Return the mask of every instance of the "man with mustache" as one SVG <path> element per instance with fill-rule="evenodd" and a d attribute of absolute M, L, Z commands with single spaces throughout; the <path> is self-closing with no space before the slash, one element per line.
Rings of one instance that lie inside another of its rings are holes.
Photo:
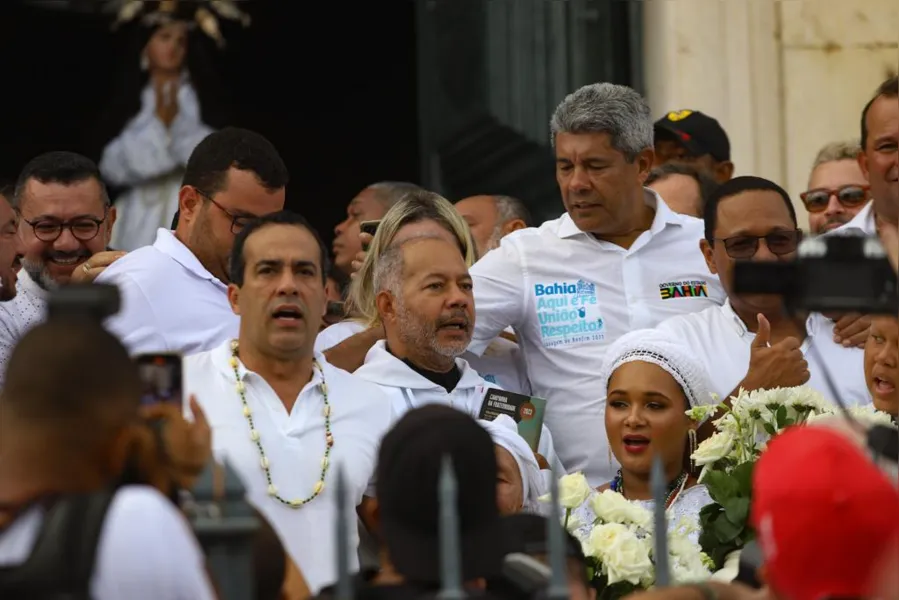
<path fill-rule="evenodd" d="M 326 306 L 327 250 L 318 235 L 301 216 L 281 211 L 246 223 L 234 240 L 227 297 L 240 325 L 237 339 L 229 339 L 212 350 L 187 357 L 184 368 L 187 393 L 197 397 L 212 429 L 214 454 L 220 459 L 227 459 L 248 488 L 247 497 L 271 523 L 304 576 L 312 593 L 337 579 L 334 562 L 335 485 L 338 468 L 342 471 L 349 496 L 365 520 L 373 505 L 368 488 L 374 473 L 380 440 L 391 424 L 390 402 L 376 386 L 328 364 L 323 354 L 314 352 L 314 343 Z"/>
<path fill-rule="evenodd" d="M 474 323 L 474 304 L 471 278 L 458 248 L 437 237 L 419 236 L 394 245 L 383 254 L 377 264 L 374 278 L 378 310 L 384 324 L 386 339 L 376 343 L 367 354 L 365 363 L 354 374 L 379 385 L 390 396 L 395 414 L 432 403 L 447 404 L 476 416 L 488 385 L 461 357 L 470 341 Z"/>
<path fill-rule="evenodd" d="M 16 183 L 12 203 L 18 214 L 18 235 L 20 239 L 23 269 L 17 276 L 15 299 L 0 305 L 0 375 L 4 372 L 13 346 L 29 330 L 44 319 L 47 292 L 61 285 L 89 282 L 125 253 L 107 249 L 116 215 L 115 209 L 111 204 L 97 167 L 90 159 L 74 153 L 57 151 L 43 154 L 31 160 L 23 169 Z M 8 233 L 12 232 L 9 219 L 3 219 L 3 225 Z M 3 257 L 0 270 L 7 264 Z"/>
<path fill-rule="evenodd" d="M 417 236 L 391 246 L 381 255 L 374 272 L 374 287 L 378 291 L 377 304 L 386 335 L 369 350 L 364 364 L 353 374 L 378 385 L 391 400 L 394 416 L 398 417 L 409 410 L 432 403 L 446 404 L 478 418 L 487 389 L 500 387 L 487 382 L 462 358 L 471 340 L 475 317 L 471 278 L 459 248 L 446 240 L 435 236 Z M 544 425 L 540 440 L 540 456 L 561 469 L 550 433 Z"/>
<path fill-rule="evenodd" d="M 13 196 L 14 186 L 0 186 L 0 302 L 5 302 L 13 299 L 16 295 L 17 274 L 21 266 L 21 257 L 24 250 L 21 238 L 18 234 L 18 218 L 11 204 L 11 200 Z"/>

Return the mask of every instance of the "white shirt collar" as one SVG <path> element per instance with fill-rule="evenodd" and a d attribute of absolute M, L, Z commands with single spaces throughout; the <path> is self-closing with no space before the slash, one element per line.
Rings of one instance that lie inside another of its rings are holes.
<path fill-rule="evenodd" d="M 644 187 L 644 202 L 656 212 L 649 230 L 651 234 L 655 235 L 664 229 L 667 225 L 675 225 L 679 226 L 683 225 L 683 216 L 676 213 L 671 210 L 664 201 L 654 190 Z M 562 216 L 558 234 L 560 238 L 571 238 L 582 235 L 593 237 L 588 233 L 580 230 L 567 213 Z"/>
<path fill-rule="evenodd" d="M 236 384 L 234 369 L 231 362 L 232 356 L 231 344 L 233 340 L 229 339 L 211 351 L 212 362 L 222 375 L 228 380 Z M 247 381 L 254 376 L 264 380 L 259 374 L 247 369 L 240 359 L 237 359 L 237 368 L 238 376 L 241 381 Z M 322 372 L 318 369 L 314 369 L 311 379 L 304 387 L 305 390 L 309 385 L 317 385 L 321 383 L 323 379 Z M 322 370 L 327 369 L 329 365 L 322 354 L 316 352 L 314 356 Z"/>
<path fill-rule="evenodd" d="M 157 232 L 157 237 L 153 247 L 170 257 L 181 265 L 186 269 L 199 277 L 213 282 L 222 287 L 228 287 L 208 271 L 202 264 L 193 252 L 188 248 L 168 229 L 160 228 Z"/>

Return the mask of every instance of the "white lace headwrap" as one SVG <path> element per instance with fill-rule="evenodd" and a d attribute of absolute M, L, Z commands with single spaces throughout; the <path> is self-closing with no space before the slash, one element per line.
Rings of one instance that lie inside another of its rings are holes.
<path fill-rule="evenodd" d="M 545 504 L 537 500 L 546 493 L 545 486 L 545 481 L 533 451 L 525 440 L 518 433 L 517 425 L 513 419 L 506 415 L 501 415 L 492 421 L 482 420 L 478 422 L 489 432 L 494 443 L 509 451 L 518 466 L 522 481 L 523 508 L 525 512 L 540 513 Z"/>
<path fill-rule="evenodd" d="M 631 332 L 621 337 L 613 343 L 606 354 L 600 380 L 601 397 L 606 398 L 610 378 L 616 369 L 623 364 L 636 361 L 641 361 L 655 364 L 669 373 L 682 389 L 691 408 L 717 402 L 712 396 L 710 378 L 702 363 L 698 361 L 687 346 L 656 330 L 646 329 Z"/>

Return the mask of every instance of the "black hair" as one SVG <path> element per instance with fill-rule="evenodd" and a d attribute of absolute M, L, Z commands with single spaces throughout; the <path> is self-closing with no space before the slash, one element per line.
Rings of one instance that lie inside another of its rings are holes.
<path fill-rule="evenodd" d="M 17 180 L 11 201 L 16 208 L 21 206 L 23 192 L 29 180 L 33 179 L 43 183 L 55 183 L 65 185 L 71 185 L 91 179 L 96 180 L 100 185 L 104 204 L 109 204 L 109 197 L 97 166 L 93 161 L 82 155 L 73 152 L 63 151 L 52 151 L 40 155 L 30 160 L 21 171 Z"/>
<path fill-rule="evenodd" d="M 287 210 L 283 210 L 253 219 L 237 234 L 232 248 L 229 271 L 231 282 L 239 287 L 243 285 L 246 265 L 244 254 L 244 247 L 249 237 L 258 230 L 270 225 L 288 225 L 305 229 L 310 232 L 318 244 L 320 253 L 320 270 L 322 282 L 326 283 L 330 268 L 328 250 L 321 237 L 305 218 L 298 214 Z"/>
<path fill-rule="evenodd" d="M 868 112 L 875 101 L 882 96 L 889 98 L 894 98 L 899 97 L 899 76 L 894 76 L 881 83 L 877 89 L 873 97 L 866 103 L 861 114 L 860 125 L 860 145 L 863 151 L 866 147 L 868 135 L 866 120 Z"/>
<path fill-rule="evenodd" d="M 85 423 L 100 424 L 107 415 L 122 420 L 129 414 L 136 416 L 141 392 L 141 384 L 137 367 L 120 341 L 99 323 L 88 319 L 54 318 L 29 330 L 15 346 L 9 360 L 1 402 L 8 406 L 16 417 L 37 424 L 44 422 L 50 425 L 57 422 L 72 430 Z M 104 365 L 103 370 L 96 370 L 96 364 Z M 70 385 L 76 379 L 79 385 Z"/>
<path fill-rule="evenodd" d="M 4 197 L 12 204 L 15 192 L 15 183 L 8 181 L 0 181 L 0 196 Z"/>
<path fill-rule="evenodd" d="M 189 158 L 183 178 L 182 184 L 192 186 L 211 196 L 226 188 L 228 171 L 233 167 L 239 170 L 252 172 L 263 186 L 270 191 L 281 189 L 287 185 L 289 178 L 287 168 L 275 147 L 264 136 L 249 130 L 233 127 L 228 127 L 209 135 L 197 145 Z"/>
<path fill-rule="evenodd" d="M 704 170 L 692 165 L 678 162 L 668 162 L 651 170 L 645 182 L 646 187 L 655 182 L 664 179 L 671 175 L 682 175 L 691 177 L 697 182 L 700 193 L 700 213 L 712 194 L 720 184 Z"/>
<path fill-rule="evenodd" d="M 718 186 L 706 201 L 703 212 L 704 224 L 704 237 L 711 245 L 714 241 L 714 232 L 717 222 L 717 213 L 718 205 L 725 199 L 749 191 L 771 191 L 777 193 L 784 201 L 793 224 L 798 226 L 796 211 L 788 194 L 782 187 L 771 181 L 760 177 L 750 176 L 741 176 L 732 179 Z"/>

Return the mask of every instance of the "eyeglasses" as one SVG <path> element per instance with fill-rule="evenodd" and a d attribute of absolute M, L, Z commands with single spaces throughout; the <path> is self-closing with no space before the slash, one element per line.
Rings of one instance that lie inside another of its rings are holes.
<path fill-rule="evenodd" d="M 35 237 L 46 243 L 55 242 L 67 228 L 78 241 L 85 242 L 93 239 L 98 235 L 101 225 L 107 220 L 109 209 L 108 205 L 104 210 L 104 215 L 102 219 L 88 216 L 81 216 L 68 221 L 60 221 L 56 219 L 47 218 L 34 221 L 30 221 L 22 217 L 22 221 L 32 227 Z"/>
<path fill-rule="evenodd" d="M 714 240 L 723 242 L 725 250 L 729 257 L 736 259 L 749 259 L 755 256 L 759 248 L 760 240 L 764 239 L 767 247 L 772 253 L 778 256 L 785 255 L 796 251 L 803 232 L 797 229 L 773 232 L 763 236 L 752 236 L 746 235 L 736 236 L 724 239 L 716 238 Z"/>
<path fill-rule="evenodd" d="M 863 205 L 868 199 L 868 194 L 869 186 L 865 185 L 846 185 L 835 189 L 819 188 L 808 190 L 799 195 L 809 213 L 816 213 L 823 212 L 829 204 L 831 196 L 835 196 L 840 204 L 847 208 L 854 208 Z"/>
<path fill-rule="evenodd" d="M 236 215 L 224 207 L 216 201 L 208 194 L 197 188 L 194 188 L 197 192 L 200 195 L 211 203 L 231 219 L 231 224 L 230 229 L 232 233 L 236 235 L 251 221 L 256 217 L 252 215 Z"/>

